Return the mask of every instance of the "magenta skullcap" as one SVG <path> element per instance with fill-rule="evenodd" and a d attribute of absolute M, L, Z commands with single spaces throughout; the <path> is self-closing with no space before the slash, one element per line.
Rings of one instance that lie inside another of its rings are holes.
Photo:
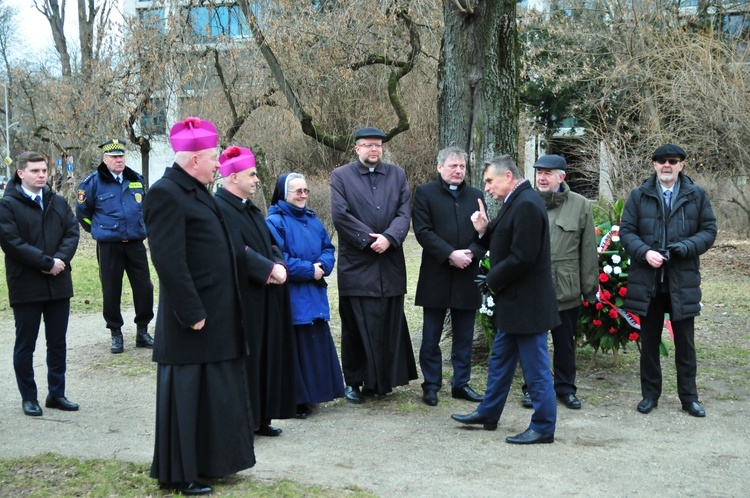
<path fill-rule="evenodd" d="M 218 133 L 214 125 L 209 121 L 194 117 L 188 117 L 184 121 L 174 124 L 171 129 L 169 139 L 174 152 L 191 151 L 198 151 L 207 149 L 216 148 L 218 144 Z"/>
<path fill-rule="evenodd" d="M 223 152 L 219 158 L 220 166 L 219 170 L 222 178 L 226 178 L 233 173 L 237 173 L 256 166 L 254 154 L 250 149 L 242 147 L 230 146 Z"/>

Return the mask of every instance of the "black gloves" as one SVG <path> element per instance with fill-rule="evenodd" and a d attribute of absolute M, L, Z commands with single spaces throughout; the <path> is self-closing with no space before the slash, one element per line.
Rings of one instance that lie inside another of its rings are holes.
<path fill-rule="evenodd" d="M 488 286 L 486 282 L 486 275 L 482 274 L 478 274 L 474 280 L 474 282 L 477 286 L 482 294 L 488 295 L 492 293 Z"/>
<path fill-rule="evenodd" d="M 685 258 L 688 254 L 688 245 L 684 242 L 677 242 L 668 245 L 667 248 L 671 254 L 675 257 L 680 258 Z"/>

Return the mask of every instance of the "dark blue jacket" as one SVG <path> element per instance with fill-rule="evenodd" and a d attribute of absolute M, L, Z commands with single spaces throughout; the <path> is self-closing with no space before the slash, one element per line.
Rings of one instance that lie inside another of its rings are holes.
<path fill-rule="evenodd" d="M 101 163 L 97 170 L 84 179 L 79 186 L 77 196 L 76 216 L 84 230 L 91 233 L 93 238 L 99 242 L 117 242 L 127 240 L 142 240 L 146 238 L 146 229 L 142 214 L 143 201 L 145 196 L 144 180 L 141 175 L 126 166 L 123 172 L 123 181 L 120 185 L 114 178 L 104 163 Z"/>
<path fill-rule="evenodd" d="M 277 204 L 270 206 L 266 222 L 284 255 L 289 274 L 288 280 L 292 304 L 293 325 L 310 324 L 316 319 L 330 320 L 330 313 L 326 287 L 323 280 L 314 281 L 314 263 L 320 262 L 326 276 L 331 273 L 335 262 L 334 247 L 323 225 L 312 210 L 298 208 L 280 199 Z"/>

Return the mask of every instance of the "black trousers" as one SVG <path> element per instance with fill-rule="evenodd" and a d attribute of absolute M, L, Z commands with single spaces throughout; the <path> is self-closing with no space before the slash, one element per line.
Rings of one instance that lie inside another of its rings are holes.
<path fill-rule="evenodd" d="M 662 391 L 662 381 L 661 358 L 659 349 L 665 313 L 671 313 L 670 295 L 665 293 L 658 293 L 651 301 L 646 316 L 641 316 L 641 351 L 640 366 L 642 397 L 658 400 Z M 697 364 L 694 337 L 694 316 L 677 321 L 672 321 L 674 337 L 678 395 L 681 402 L 690 402 L 698 400 L 696 381 Z"/>
<path fill-rule="evenodd" d="M 47 381 L 49 395 L 53 397 L 60 397 L 65 396 L 66 348 L 66 335 L 68 323 L 70 306 L 70 300 L 66 298 L 58 300 L 19 304 L 13 306 L 16 329 L 16 337 L 13 356 L 14 368 L 19 391 L 24 401 L 38 400 L 37 386 L 34 379 L 33 358 L 41 323 L 42 316 L 44 316 L 46 343 Z"/>
<path fill-rule="evenodd" d="M 579 315 L 580 307 L 573 308 L 559 311 L 559 315 L 561 320 L 561 324 L 551 330 L 551 334 L 553 342 L 553 362 L 554 384 L 555 394 L 559 396 L 570 394 L 576 394 L 577 388 L 575 384 L 576 374 L 575 347 L 575 332 L 577 325 Z M 522 388 L 523 392 L 527 392 L 527 386 L 525 382 Z"/>
<path fill-rule="evenodd" d="M 125 242 L 97 242 L 97 256 L 99 264 L 103 298 L 103 315 L 107 329 L 119 329 L 124 323 L 121 311 L 121 303 L 123 275 L 126 271 L 132 289 L 135 312 L 135 322 L 137 326 L 147 326 L 154 317 L 153 306 L 153 286 L 151 282 L 146 248 L 143 241 L 134 240 Z"/>
<path fill-rule="evenodd" d="M 442 353 L 439 344 L 443 329 L 447 308 L 423 308 L 423 335 L 419 355 L 420 365 L 424 380 L 422 388 L 438 391 L 442 388 Z M 471 375 L 471 356 L 476 310 L 466 310 L 450 309 L 452 328 L 452 345 L 451 358 L 453 369 L 452 388 L 459 388 L 467 385 Z"/>

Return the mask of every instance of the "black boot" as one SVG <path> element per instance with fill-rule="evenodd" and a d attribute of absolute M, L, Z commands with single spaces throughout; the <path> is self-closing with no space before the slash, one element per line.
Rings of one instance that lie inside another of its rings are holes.
<path fill-rule="evenodd" d="M 136 342 L 136 347 L 147 348 L 152 349 L 154 345 L 154 341 L 152 337 L 147 330 L 147 326 L 138 326 L 135 344 Z"/>
<path fill-rule="evenodd" d="M 111 329 L 112 340 L 111 345 L 111 353 L 116 354 L 123 353 L 124 349 L 123 338 L 122 332 L 120 328 L 115 329 Z"/>

